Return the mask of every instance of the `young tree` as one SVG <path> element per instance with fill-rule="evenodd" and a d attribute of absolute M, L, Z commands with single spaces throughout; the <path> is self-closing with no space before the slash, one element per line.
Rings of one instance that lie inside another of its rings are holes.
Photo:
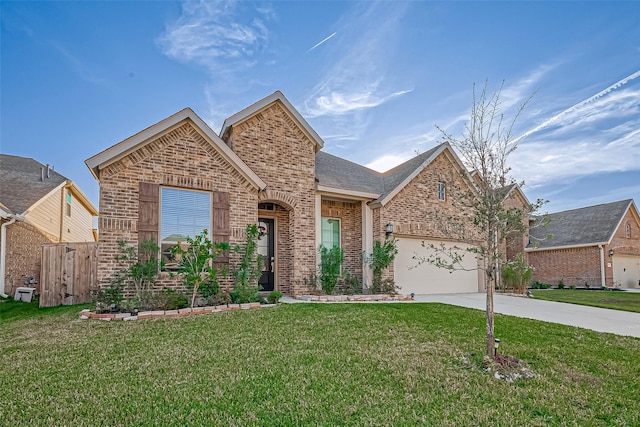
<path fill-rule="evenodd" d="M 484 271 L 484 280 L 486 291 L 486 353 L 491 356 L 494 352 L 494 294 L 503 257 L 501 249 L 502 242 L 508 237 L 524 233 L 528 224 L 525 215 L 534 212 L 544 203 L 540 200 L 523 208 L 506 208 L 504 202 L 508 192 L 516 182 L 509 174 L 510 169 L 507 165 L 508 156 L 513 153 L 518 144 L 513 134 L 514 124 L 528 102 L 529 98 L 518 108 L 511 120 L 505 119 L 501 106 L 500 97 L 503 85 L 494 94 L 488 94 L 486 82 L 478 97 L 474 85 L 473 100 L 469 122 L 465 126 L 461 138 L 454 138 L 442 128 L 438 128 L 460 157 L 466 169 L 460 170 L 461 179 L 468 183 L 468 191 L 458 185 L 456 196 L 451 198 L 464 215 L 456 218 L 450 217 L 444 218 L 444 226 L 449 234 L 455 233 L 460 241 L 469 247 L 455 246 L 451 247 L 427 245 L 431 250 L 429 255 L 413 257 L 421 264 L 426 262 L 450 270 L 463 269 L 462 263 L 466 250 L 479 258 L 481 267 Z"/>

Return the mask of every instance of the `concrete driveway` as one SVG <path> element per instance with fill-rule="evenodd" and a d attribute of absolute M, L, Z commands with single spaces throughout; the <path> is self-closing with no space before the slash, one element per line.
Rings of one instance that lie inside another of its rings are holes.
<path fill-rule="evenodd" d="M 636 337 L 640 337 L 640 313 L 636 313 L 563 303 L 539 300 L 529 298 L 494 294 L 494 312 L 508 315 L 585 328 L 596 331 Z M 415 295 L 415 302 L 437 302 L 476 309 L 485 310 L 486 298 L 486 293 L 471 293 L 465 294 Z"/>

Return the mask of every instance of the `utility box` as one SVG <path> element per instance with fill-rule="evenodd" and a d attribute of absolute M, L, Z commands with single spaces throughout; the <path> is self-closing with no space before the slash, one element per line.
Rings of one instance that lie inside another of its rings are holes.
<path fill-rule="evenodd" d="M 27 302 L 31 302 L 33 297 L 34 288 L 26 287 L 17 287 L 15 293 L 14 300 L 19 301 Z"/>

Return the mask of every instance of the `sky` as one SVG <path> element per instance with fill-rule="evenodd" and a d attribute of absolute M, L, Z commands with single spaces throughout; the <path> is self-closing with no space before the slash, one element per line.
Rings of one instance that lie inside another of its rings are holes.
<path fill-rule="evenodd" d="M 459 138 L 470 115 L 474 88 L 500 89 L 502 113 L 510 120 L 523 102 L 530 100 L 513 127 L 519 148 L 509 157 L 512 178 L 524 182 L 523 190 L 530 201 L 550 200 L 541 210 L 551 212 L 632 198 L 640 204 L 640 2 L 463 2 L 221 1 L 19 2 L 3 1 L 0 5 L 0 153 L 36 158 L 74 181 L 98 208 L 100 189 L 83 161 L 188 106 L 218 133 L 224 119 L 279 89 L 325 141 L 324 151 L 383 172 L 444 140 L 436 126 Z"/>

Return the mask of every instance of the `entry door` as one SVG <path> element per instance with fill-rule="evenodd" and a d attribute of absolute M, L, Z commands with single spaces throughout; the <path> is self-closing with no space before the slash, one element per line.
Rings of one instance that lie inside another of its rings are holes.
<path fill-rule="evenodd" d="M 258 252 L 262 257 L 262 272 L 259 283 L 263 291 L 274 291 L 274 262 L 275 258 L 274 249 L 274 242 L 275 236 L 274 223 L 274 219 L 259 218 L 258 229 L 259 229 L 258 248 Z"/>

